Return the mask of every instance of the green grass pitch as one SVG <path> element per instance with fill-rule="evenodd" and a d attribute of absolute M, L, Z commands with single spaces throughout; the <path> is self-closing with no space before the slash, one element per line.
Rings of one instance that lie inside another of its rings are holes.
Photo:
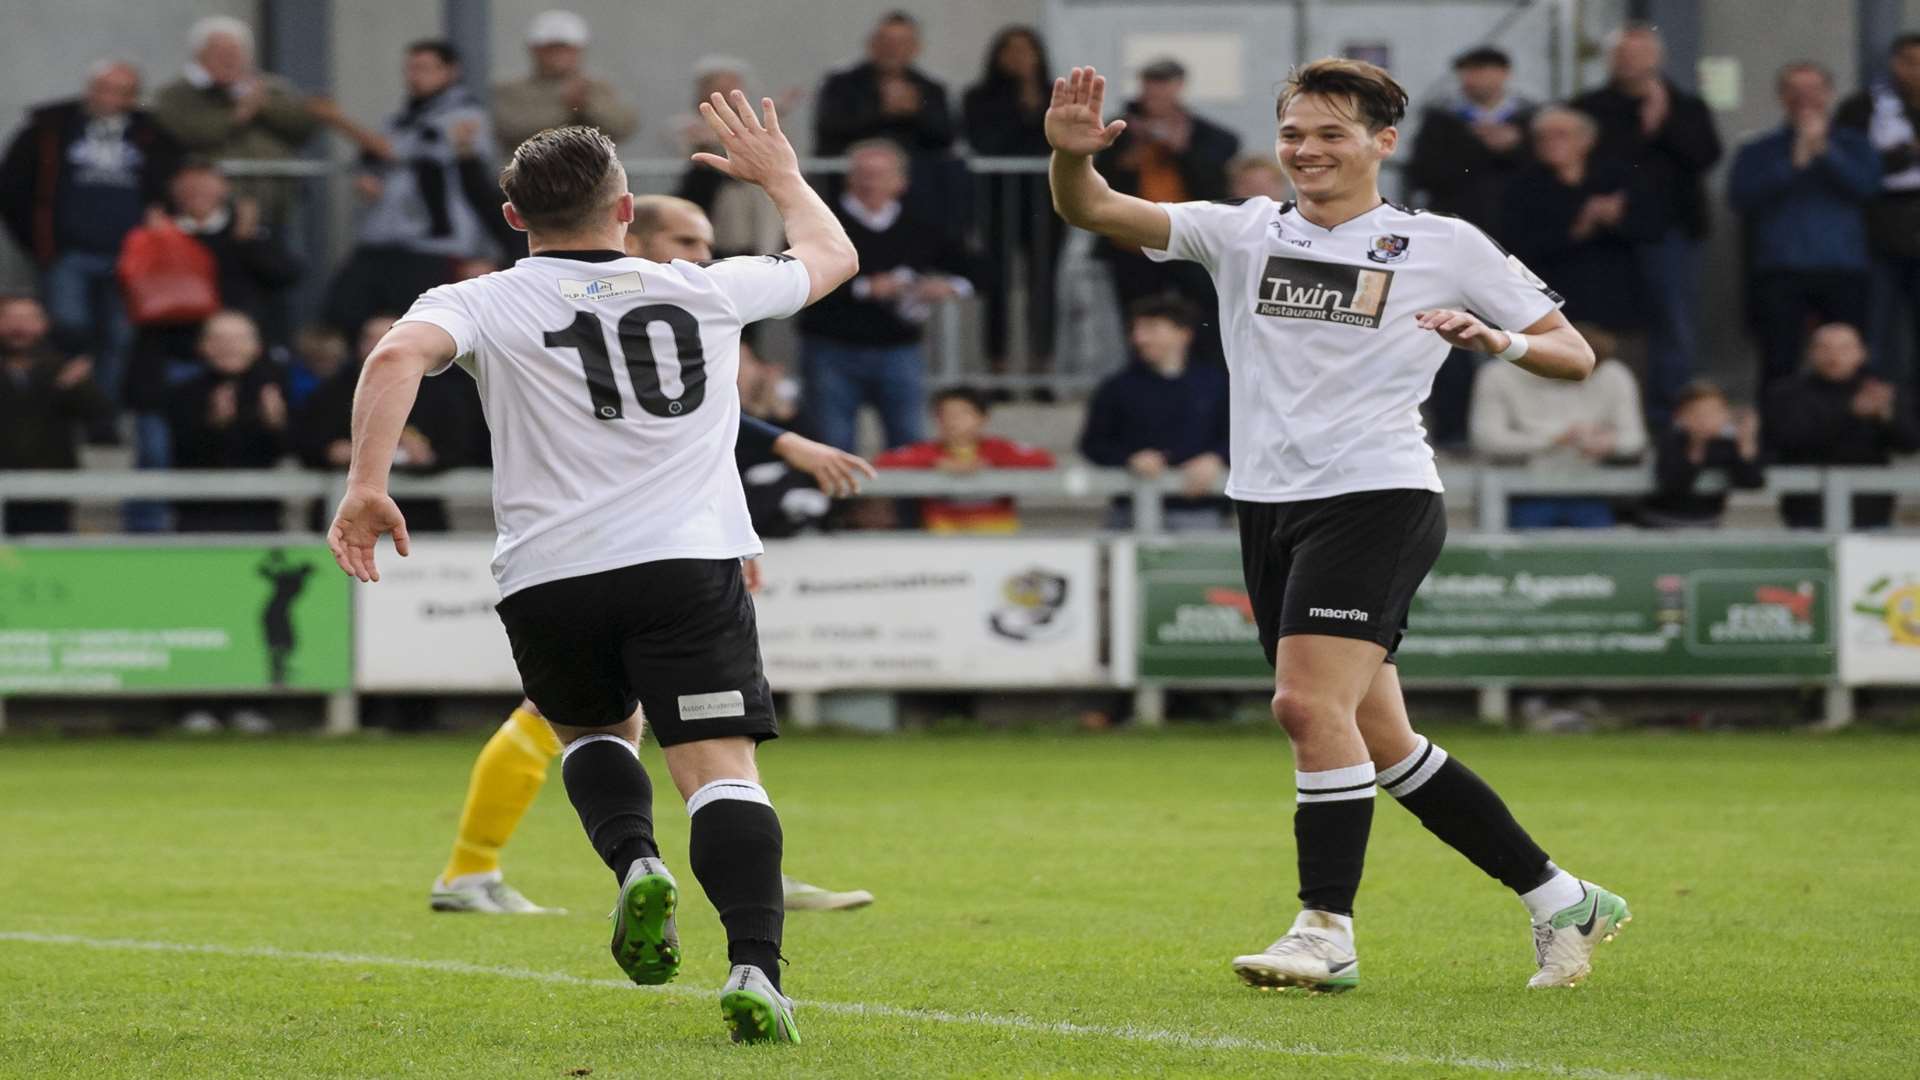
<path fill-rule="evenodd" d="M 792 737 L 768 747 L 762 761 L 786 830 L 788 868 L 809 880 L 878 894 L 865 912 L 790 915 L 786 950 L 804 1046 L 738 1048 L 727 1043 L 713 995 L 726 970 L 718 923 L 684 865 L 686 819 L 652 750 L 662 848 L 682 875 L 685 970 L 664 993 L 624 985 L 605 948 L 612 881 L 588 847 L 554 778 L 508 851 L 509 880 L 571 916 L 509 919 L 429 914 L 425 892 L 442 862 L 478 736 L 257 741 L 0 740 L 0 1077 L 592 1077 L 1263 1076 L 1886 1077 L 1913 1074 L 1920 1056 L 1919 742 L 1887 735 L 1521 737 L 1444 731 L 1439 740 L 1489 778 L 1560 862 L 1628 896 L 1637 917 L 1574 992 L 1526 992 L 1532 948 L 1522 907 L 1381 796 L 1357 920 L 1364 985 L 1351 995 L 1312 997 L 1251 991 L 1234 981 L 1227 961 L 1283 932 L 1292 914 L 1291 765 L 1274 733 L 1188 731 L 1165 735 L 938 735 L 875 739 Z"/>

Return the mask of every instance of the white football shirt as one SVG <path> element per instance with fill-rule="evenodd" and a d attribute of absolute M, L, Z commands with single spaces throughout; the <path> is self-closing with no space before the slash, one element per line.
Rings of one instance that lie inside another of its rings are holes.
<path fill-rule="evenodd" d="M 503 596 L 539 583 L 653 561 L 680 558 L 719 559 L 756 555 L 762 550 L 749 518 L 733 454 L 740 416 L 736 379 L 741 328 L 752 321 L 790 316 L 805 305 L 810 285 L 806 268 L 788 256 L 740 257 L 703 265 L 682 261 L 660 264 L 609 251 L 550 253 L 521 259 L 513 268 L 433 289 L 421 296 L 401 320 L 431 323 L 452 336 L 460 364 L 477 382 L 494 456 L 493 498 L 498 537 L 492 568 Z"/>
<path fill-rule="evenodd" d="M 1363 491 L 1406 488 L 1442 491 L 1419 410 L 1450 347 L 1436 334 L 1416 326 L 1415 313 L 1438 307 L 1467 309 L 1500 329 L 1521 330 L 1557 308 L 1561 298 L 1475 226 L 1460 219 L 1385 204 L 1328 230 L 1301 217 L 1294 204 L 1258 197 L 1239 201 L 1163 204 L 1172 223 L 1168 248 L 1144 252 L 1154 260 L 1191 260 L 1210 270 L 1219 298 L 1219 325 L 1230 375 L 1230 461 L 1227 494 L 1245 501 L 1288 502 Z"/>

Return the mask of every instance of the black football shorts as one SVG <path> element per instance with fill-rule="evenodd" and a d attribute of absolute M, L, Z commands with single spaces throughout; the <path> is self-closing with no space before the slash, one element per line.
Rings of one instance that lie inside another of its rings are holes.
<path fill-rule="evenodd" d="M 1387 649 L 1389 662 L 1404 635 L 1412 596 L 1435 563 L 1447 533 L 1441 494 L 1426 490 L 1396 489 L 1363 492 L 1285 503 L 1235 501 L 1245 579 L 1263 648 L 1270 664 L 1274 662 L 1279 638 L 1297 634 L 1320 634 L 1372 641 Z"/>
<path fill-rule="evenodd" d="M 527 696 L 553 723 L 579 727 L 617 726 L 640 704 L 648 728 L 662 747 L 727 736 L 746 736 L 761 741 L 777 737 L 777 723 L 759 649 L 754 607 L 738 560 L 675 559 L 644 563 L 530 586 L 504 599 L 498 607 Z"/>

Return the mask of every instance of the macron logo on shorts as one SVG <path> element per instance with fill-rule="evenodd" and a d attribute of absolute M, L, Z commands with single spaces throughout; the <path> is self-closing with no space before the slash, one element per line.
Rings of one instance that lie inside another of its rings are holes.
<path fill-rule="evenodd" d="M 678 707 L 680 719 L 686 721 L 745 716 L 744 695 L 737 690 L 705 694 L 678 696 Z"/>
<path fill-rule="evenodd" d="M 1366 621 L 1370 618 L 1367 612 L 1357 609 L 1333 609 L 1317 607 L 1310 607 L 1308 613 L 1310 617 L 1332 619 L 1346 621 Z"/>

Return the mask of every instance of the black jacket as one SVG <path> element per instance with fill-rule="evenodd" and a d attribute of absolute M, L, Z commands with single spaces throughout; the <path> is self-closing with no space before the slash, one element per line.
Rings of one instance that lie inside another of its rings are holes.
<path fill-rule="evenodd" d="M 936 272 L 972 279 L 978 275 L 975 265 L 949 231 L 925 220 L 908 203 L 891 227 L 879 233 L 854 220 L 836 200 L 832 204 L 859 256 L 860 276 L 844 284 L 801 313 L 801 328 L 806 334 L 842 344 L 885 347 L 911 345 L 923 340 L 925 324 L 901 317 L 896 301 L 856 297 L 856 286 L 866 278 L 905 268 L 919 272 Z"/>
<path fill-rule="evenodd" d="M 1884 190 L 1866 208 L 1868 241 L 1875 253 L 1908 258 L 1920 256 L 1920 190 L 1889 191 Z M 1835 115 L 1834 124 L 1868 133 L 1874 106 L 1872 90 L 1863 90 L 1843 100 Z M 1883 176 L 1891 176 L 1912 168 L 1920 158 L 1912 143 L 1879 150 Z M 1908 103 L 1905 110 L 1908 122 L 1920 133 L 1920 109 Z"/>
<path fill-rule="evenodd" d="M 1643 504 L 1642 523 L 1658 527 L 1676 527 L 1717 524 L 1725 509 L 1727 490 L 1707 494 L 1694 491 L 1700 476 L 1711 471 L 1723 472 L 1730 488 L 1754 489 L 1764 485 L 1764 473 L 1758 461 L 1741 457 L 1735 439 L 1723 437 L 1710 440 L 1699 465 L 1690 460 L 1690 434 L 1676 428 L 1665 433 L 1656 444 L 1655 491 Z"/>
<path fill-rule="evenodd" d="M 1613 160 L 1633 170 L 1639 183 L 1647 190 L 1664 196 L 1669 224 L 1697 239 L 1707 236 L 1710 221 L 1704 175 L 1722 157 L 1723 149 L 1710 110 L 1701 98 L 1685 92 L 1670 82 L 1666 84 L 1671 103 L 1665 124 L 1650 137 L 1641 132 L 1640 101 L 1609 85 L 1577 97 L 1571 104 L 1594 117 L 1601 129 L 1593 158 Z"/>
<path fill-rule="evenodd" d="M 1893 419 L 1885 422 L 1854 415 L 1851 402 L 1870 376 L 1864 370 L 1846 381 L 1834 382 L 1804 370 L 1775 384 L 1767 394 L 1762 436 L 1775 461 L 1783 465 L 1841 466 L 1888 466 L 1893 453 L 1920 450 L 1920 428 L 1906 399 L 1896 400 Z M 1815 529 L 1823 524 L 1822 498 L 1817 495 L 1782 496 L 1780 513 L 1790 527 Z M 1853 501 L 1853 527 L 1882 527 L 1891 522 L 1895 499 L 1887 495 L 1857 495 Z"/>
<path fill-rule="evenodd" d="M 1567 300 L 1564 310 L 1569 319 L 1592 321 L 1615 331 L 1644 329 L 1648 304 L 1633 245 L 1659 237 L 1661 229 L 1660 199 L 1647 191 L 1629 167 L 1594 157 L 1579 187 L 1570 187 L 1543 166 L 1532 166 L 1520 172 L 1506 189 L 1501 237 L 1514 254 Z M 1584 240 L 1572 239 L 1571 226 L 1588 198 L 1625 191 L 1628 212 L 1616 228 L 1600 230 Z"/>
<path fill-rule="evenodd" d="M 64 389 L 55 384 L 68 359 L 47 349 L 29 353 L 26 364 L 22 368 L 5 358 L 0 358 L 0 469 L 73 469 L 78 467 L 79 425 L 102 421 L 113 416 L 113 406 L 90 378 Z"/>
<path fill-rule="evenodd" d="M 1504 223 L 1502 208 L 1504 195 L 1513 177 L 1530 162 L 1529 142 L 1525 135 L 1511 150 L 1499 154 L 1486 146 L 1463 118 L 1449 107 L 1433 107 L 1424 112 L 1407 171 L 1408 183 L 1427 194 L 1427 207 L 1466 219 L 1500 239 Z M 1531 107 L 1523 107 L 1509 120 L 1525 133 L 1532 113 Z"/>
<path fill-rule="evenodd" d="M 35 107 L 0 161 L 0 217 L 18 245 L 44 267 L 68 244 L 55 226 L 61 217 L 58 200 L 71 166 L 67 151 L 85 132 L 89 119 L 79 98 Z M 168 182 L 181 162 L 183 152 L 176 141 L 144 109 L 130 112 L 124 138 L 141 156 L 140 193 L 144 206 L 163 202 Z M 129 229 L 138 222 L 138 215 L 126 224 Z"/>
<path fill-rule="evenodd" d="M 974 154 L 986 156 L 1034 157 L 1050 155 L 1051 150 L 1044 133 L 1043 122 L 1047 104 L 1047 94 L 1043 92 L 1037 109 L 1029 109 L 1022 103 L 1016 84 L 1009 79 L 1000 78 L 982 81 L 969 88 L 963 96 L 962 113 L 966 141 Z"/>
<path fill-rule="evenodd" d="M 949 150 L 956 136 L 945 87 L 917 69 L 909 68 L 904 75 L 920 89 L 921 109 L 909 116 L 889 116 L 881 113 L 878 70 L 870 61 L 829 75 L 821 85 L 815 109 L 815 152 L 824 156 L 838 156 L 853 144 L 866 138 L 883 137 L 895 141 L 911 153 L 935 152 Z"/>

